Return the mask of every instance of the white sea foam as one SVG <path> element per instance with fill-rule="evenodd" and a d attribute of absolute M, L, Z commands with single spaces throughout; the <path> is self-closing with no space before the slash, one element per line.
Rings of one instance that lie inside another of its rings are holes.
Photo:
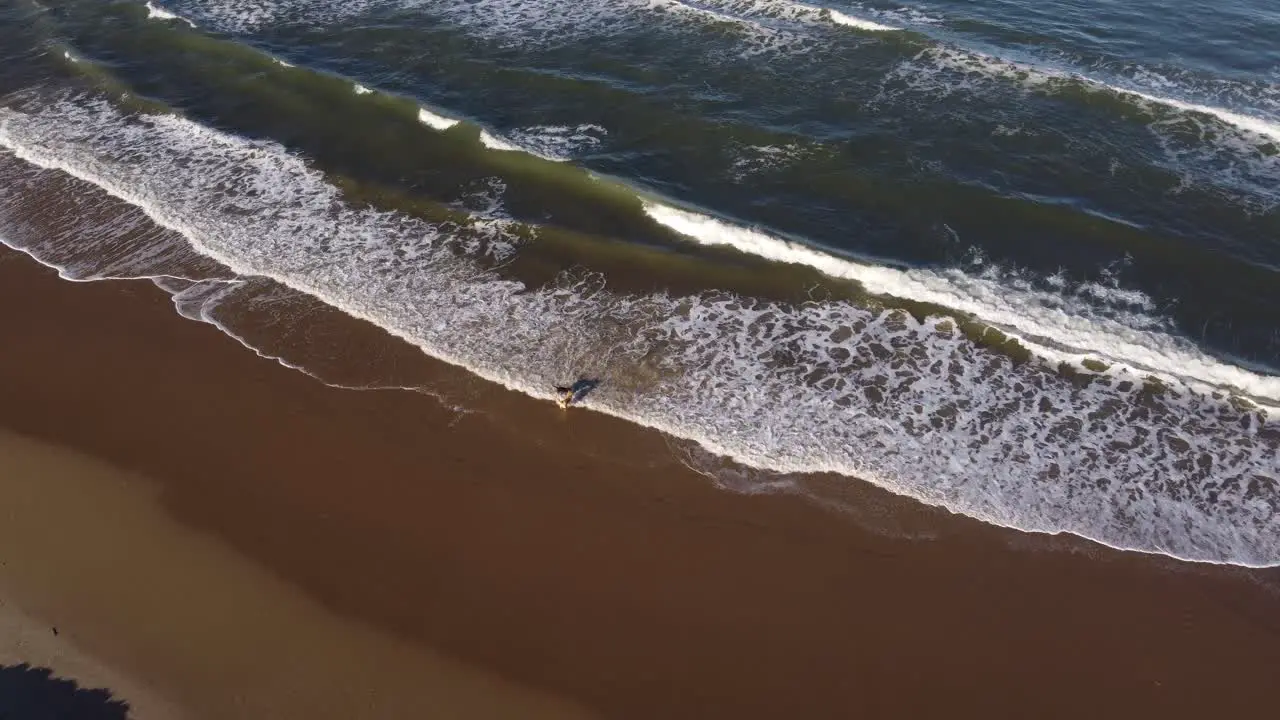
<path fill-rule="evenodd" d="M 371 94 L 373 91 L 367 87 L 362 85 L 358 83 L 353 84 L 353 89 L 354 93 L 358 95 L 362 95 Z"/>
<path fill-rule="evenodd" d="M 503 136 L 486 129 L 481 129 L 478 139 L 482 146 L 488 149 L 501 152 L 519 152 L 536 156 L 552 162 L 565 162 L 580 154 L 598 146 L 607 132 L 604 128 L 594 125 L 581 125 L 576 127 L 558 126 L 539 126 L 516 129 Z M 421 108 L 418 117 L 423 124 L 441 131 L 450 129 L 460 122 Z"/>
<path fill-rule="evenodd" d="M 781 239 L 755 229 L 736 226 L 708 216 L 650 202 L 645 211 L 658 222 L 702 244 L 728 246 L 771 260 L 810 266 L 832 277 L 854 280 L 874 294 L 940 305 L 971 315 L 1017 337 L 1052 359 L 1100 358 L 1175 380 L 1232 389 L 1273 405 L 1280 405 L 1280 377 L 1260 375 L 1208 356 L 1192 342 L 1164 331 L 1163 322 L 1142 311 L 1155 309 L 1143 294 L 1091 284 L 1078 289 L 1079 295 L 1110 301 L 1115 309 L 1103 315 L 1094 304 L 1073 303 L 1070 296 L 1039 292 L 1028 286 L 1009 283 L 1010 278 L 967 274 L 957 269 L 930 270 L 922 269 L 904 270 L 849 261 L 802 244 Z"/>
<path fill-rule="evenodd" d="M 504 200 L 506 185 L 500 177 L 489 177 L 478 183 L 473 191 L 466 194 L 451 206 L 469 213 L 471 220 L 469 227 L 471 237 L 464 243 L 464 249 L 472 256 L 483 256 L 497 263 L 505 263 L 513 257 L 521 243 L 517 230 L 520 226 L 506 210 Z M 530 229 L 527 234 L 536 237 L 536 230 Z"/>
<path fill-rule="evenodd" d="M 1036 89 L 1045 87 L 1049 83 L 1073 80 L 1097 89 L 1141 100 L 1151 104 L 1183 111 L 1211 115 L 1224 123 L 1267 139 L 1280 141 L 1280 121 L 1273 118 L 1260 117 L 1202 103 L 1190 102 L 1173 97 L 1159 95 L 1149 90 L 1143 90 L 1117 79 L 1105 79 L 1092 77 L 1069 67 L 1060 67 L 1028 61 L 1007 59 L 975 51 L 938 44 L 919 53 L 914 60 L 927 59 L 934 67 L 951 69 L 966 74 L 972 73 L 998 79 L 1018 82 L 1026 87 Z M 1165 80 L 1166 91 L 1177 92 L 1177 86 Z"/>
<path fill-rule="evenodd" d="M 421 107 L 419 109 L 418 118 L 420 122 L 434 129 L 441 131 L 447 130 L 457 125 L 459 121 L 448 118 Z"/>
<path fill-rule="evenodd" d="M 834 24 L 872 32 L 892 32 L 900 29 L 849 14 L 849 8 L 844 12 L 835 9 L 789 0 L 701 0 L 700 5 L 715 8 L 738 17 L 774 19 L 796 22 L 812 23 L 817 22 Z"/>
<path fill-rule="evenodd" d="M 1136 90 L 1095 81 L 1090 81 L 1116 92 L 1145 100 L 1152 103 L 1182 110 L 1210 115 L 1227 124 L 1272 140 L 1280 141 L 1280 121 L 1266 119 L 1203 104 L 1187 102 L 1173 98 L 1161 97 Z"/>
<path fill-rule="evenodd" d="M 273 142 L 242 140 L 173 116 L 125 118 L 104 103 L 67 100 L 42 109 L 0 110 L 0 143 L 28 162 L 68 173 L 142 209 L 157 223 L 181 233 L 197 250 L 243 275 L 265 276 L 382 326 L 431 354 L 530 395 L 549 398 L 551 385 L 585 373 L 604 380 L 585 405 L 698 442 L 704 449 L 754 467 L 781 472 L 831 472 L 863 478 L 893 491 L 984 520 L 1029 531 L 1072 532 L 1120 547 L 1209 561 L 1257 565 L 1280 564 L 1280 480 L 1275 461 L 1280 431 L 1266 415 L 1172 382 L 1164 393 L 1145 393 L 1139 377 L 1118 366 L 1092 384 L 1072 384 L 1035 362 L 1017 364 L 976 346 L 941 317 L 920 323 L 902 312 L 870 310 L 836 300 L 793 305 L 715 293 L 691 297 L 615 294 L 594 278 L 569 276 L 540 289 L 503 279 L 471 259 L 473 232 L 465 225 L 436 225 L 398 214 L 348 206 L 321 174 Z M 793 261 L 802 249 L 682 211 L 649 208 L 691 236 L 750 244 Z M 861 276 L 901 292 L 904 283 L 973 303 L 972 294 L 946 289 L 942 277 L 874 268 Z M 844 271 L 816 254 L 803 259 Z"/>
<path fill-rule="evenodd" d="M 96 186 L 55 171 L 24 163 L 0 148 L 0 228 L 6 243 L 57 269 L 63 278 L 79 281 L 146 278 L 160 276 L 196 279 L 229 279 L 230 273 L 209 259 L 194 252 L 178 233 L 156 226 L 141 209 L 117 199 Z"/>
<path fill-rule="evenodd" d="M 485 147 L 492 150 L 506 152 L 525 152 L 525 149 L 518 146 L 510 142 L 487 130 L 481 130 L 479 137 L 480 143 Z"/>
<path fill-rule="evenodd" d="M 507 135 L 515 145 L 541 157 L 557 161 L 568 161 L 599 148 L 608 131 L 599 125 L 584 124 L 575 126 L 532 126 L 509 131 Z"/>
<path fill-rule="evenodd" d="M 193 28 L 197 27 L 195 23 L 187 19 L 161 7 L 156 5 L 152 0 L 147 0 L 146 5 L 149 19 L 172 21 L 179 21 L 184 23 Z"/>
<path fill-rule="evenodd" d="M 503 152 L 518 152 L 531 155 L 553 162 L 565 162 L 573 158 L 566 151 L 571 148 L 573 137 L 566 134 L 555 134 L 561 128 L 547 127 L 538 127 L 520 129 L 512 132 L 510 137 L 481 129 L 479 142 L 488 149 Z"/>
<path fill-rule="evenodd" d="M 810 47 L 812 41 L 797 24 L 842 26 L 866 32 L 892 32 L 900 29 L 869 18 L 877 18 L 918 24 L 930 21 L 927 17 L 909 10 L 888 11 L 846 6 L 838 10 L 789 0 L 578 0 L 572 3 L 555 0 L 348 0 L 344 2 L 321 0 L 178 0 L 178 4 L 191 16 L 226 32 L 248 33 L 283 24 L 333 25 L 377 11 L 394 10 L 430 13 L 469 32 L 506 45 L 559 45 L 590 37 L 607 37 L 659 25 L 673 31 L 698 30 L 713 26 L 732 28 L 740 37 L 737 53 L 749 56 L 768 51 L 797 51 Z"/>
<path fill-rule="evenodd" d="M 845 7 L 845 11 L 789 0 L 700 0 L 693 6 L 706 12 L 712 12 L 720 20 L 741 22 L 780 21 L 795 23 L 828 23 L 873 32 L 893 32 L 901 29 L 851 14 L 852 8 Z M 867 14 L 875 12 L 864 8 L 860 11 Z"/>
<path fill-rule="evenodd" d="M 526 44 L 558 45 L 593 36 L 611 36 L 664 21 L 671 30 L 697 29 L 716 24 L 733 28 L 741 37 L 740 53 L 750 55 L 766 50 L 797 46 L 804 38 L 786 29 L 759 23 L 753 18 L 715 9 L 715 3 L 677 0 L 579 0 L 571 3 L 554 0 L 349 0 L 341 3 L 330 0 L 209 0 L 182 4 L 184 11 L 208 24 L 226 32 L 247 33 L 287 23 L 332 25 L 379 10 L 398 10 L 430 13 L 474 34 L 509 46 Z"/>
<path fill-rule="evenodd" d="M 898 28 L 885 25 L 867 20 L 856 18 L 834 10 L 831 10 L 830 15 L 831 21 L 837 24 L 844 25 L 860 29 L 879 32 L 888 32 L 900 30 Z"/>
<path fill-rule="evenodd" d="M 1266 148 L 1280 142 L 1280 93 L 1274 92 L 1263 98 L 1260 92 L 1249 93 L 1236 86 L 1215 91 L 1225 97 L 1234 95 L 1257 106 L 1247 110 L 1230 109 L 1176 97 L 1193 91 L 1148 70 L 1130 68 L 1131 78 L 1095 76 L 1073 67 L 1030 58 L 1011 59 L 941 43 L 925 49 L 902 63 L 886 77 L 887 86 L 899 83 L 912 93 L 940 97 L 960 92 L 980 93 L 1009 86 L 1052 95 L 1070 86 L 1093 92 L 1122 97 L 1139 104 L 1156 116 L 1148 125 L 1166 154 L 1165 168 L 1180 175 L 1186 184 L 1215 186 L 1245 194 L 1235 197 L 1265 213 L 1280 203 L 1280 156 Z M 1143 83 L 1155 85 L 1160 89 L 1143 87 Z M 880 97 L 892 97 L 898 93 L 890 92 Z M 1184 125 L 1194 123 L 1191 132 Z"/>
<path fill-rule="evenodd" d="M 172 0 L 168 3 L 182 12 L 184 18 L 194 18 L 203 25 L 222 32 L 251 32 L 277 23 L 300 12 L 308 12 L 318 19 L 327 19 L 334 16 L 335 12 L 356 13 L 367 11 L 372 4 L 367 0 L 347 0 L 337 3 L 325 0 Z"/>
<path fill-rule="evenodd" d="M 735 148 L 729 171 L 730 177 L 736 182 L 743 182 L 755 176 L 784 168 L 812 156 L 819 151 L 817 146 L 798 143 L 789 143 L 781 146 L 746 145 Z"/>

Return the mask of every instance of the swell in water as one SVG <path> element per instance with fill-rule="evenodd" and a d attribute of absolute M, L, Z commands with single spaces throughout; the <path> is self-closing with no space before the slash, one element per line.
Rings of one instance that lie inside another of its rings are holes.
<path fill-rule="evenodd" d="M 197 27 L 193 22 L 161 7 L 151 0 L 147 0 L 145 7 L 148 13 L 148 18 L 152 19 L 168 21 L 179 21 L 184 23 L 193 28 Z"/>
<path fill-rule="evenodd" d="M 1189 184 L 1216 186 L 1244 194 L 1245 205 L 1262 214 L 1280 206 L 1280 83 L 1190 80 L 1178 82 L 1146 67 L 1130 68 L 1127 73 L 1104 73 L 1075 66 L 1069 62 L 1045 60 L 1026 53 L 1012 53 L 1006 50 L 987 52 L 941 43 L 928 46 L 903 61 L 886 76 L 880 99 L 899 97 L 905 92 L 932 100 L 960 92 L 977 94 L 1007 88 L 1057 97 L 1077 93 L 1114 98 L 1145 112 L 1145 124 L 1161 143 L 1165 154 L 1164 166 Z"/>
<path fill-rule="evenodd" d="M 479 136 L 479 142 L 488 149 L 501 152 L 523 152 L 553 162 L 567 162 L 599 146 L 602 138 L 609 134 L 606 129 L 598 125 L 588 124 L 574 127 L 564 126 L 536 126 L 517 129 L 502 135 L 482 129 Z M 424 123 L 437 128 L 438 122 L 423 120 Z"/>
<path fill-rule="evenodd" d="M 869 17 L 886 14 L 879 11 L 830 8 L 787 0 L 584 0 L 567 4 L 553 0 L 348 0 L 336 3 L 331 0 L 266 0 L 225 2 L 217 1 L 194 3 L 173 2 L 193 16 L 205 20 L 228 32 L 252 32 L 270 25 L 303 21 L 310 23 L 335 23 L 376 12 L 397 11 L 419 11 L 438 14 L 455 23 L 485 28 L 488 35 L 520 42 L 530 37 L 563 41 L 566 33 L 579 37 L 601 31 L 615 32 L 625 27 L 668 18 L 678 22 L 719 23 L 735 27 L 760 43 L 760 47 L 786 47 L 775 41 L 787 38 L 773 21 L 832 24 L 869 32 L 893 32 L 899 28 L 876 22 Z M 170 12 L 156 9 L 167 17 L 176 17 Z"/>
<path fill-rule="evenodd" d="M 943 307 L 971 316 L 1012 336 L 1046 360 L 1080 365 L 1090 360 L 1121 364 L 1135 371 L 1214 390 L 1227 389 L 1268 405 L 1280 405 L 1280 381 L 1275 368 L 1257 364 L 1246 370 L 1241 361 L 1213 356 L 1180 332 L 1144 293 L 1098 283 L 1076 283 L 1047 277 L 1035 284 L 996 266 L 976 275 L 956 267 L 901 269 L 851 261 L 822 251 L 807 243 L 785 240 L 764 230 L 743 227 L 678 208 L 661 198 L 647 202 L 645 211 L 652 219 L 699 244 L 724 246 L 772 260 L 809 266 L 835 278 L 854 280 L 874 295 Z M 523 152 L 560 163 L 595 147 L 609 132 L 597 125 L 521 127 L 502 136 L 482 127 L 476 136 L 481 146 L 500 152 Z M 426 126 L 445 132 L 460 122 L 419 106 L 418 119 Z M 757 148 L 760 161 L 784 162 L 787 155 L 803 154 L 803 148 Z M 367 90 L 356 83 L 357 94 Z"/>
<path fill-rule="evenodd" d="M 1067 53 L 1038 53 L 1033 50 L 993 47 L 949 27 L 948 21 L 902 8 L 883 10 L 845 3 L 815 4 L 785 0 L 584 0 L 572 3 L 543 0 L 280 0 L 185 2 L 179 0 L 167 4 L 219 31 L 248 36 L 277 26 L 334 27 L 354 18 L 389 13 L 421 14 L 498 45 L 561 47 L 589 40 L 624 36 L 656 29 L 673 33 L 701 32 L 712 26 L 729 29 L 736 37 L 727 56 L 709 45 L 710 62 L 733 62 L 770 53 L 801 55 L 832 46 L 832 31 L 847 30 L 892 45 L 904 56 L 884 78 L 882 92 L 871 104 L 891 99 L 929 104 L 954 93 L 988 94 L 1013 88 L 1058 97 L 1086 94 L 1104 96 L 1141 110 L 1136 119 L 1147 126 L 1164 150 L 1163 166 L 1187 184 L 1220 187 L 1252 212 L 1270 213 L 1280 202 L 1280 85 L 1272 81 L 1247 81 L 1176 76 L 1138 64 L 1086 58 Z M 492 148 L 518 148 L 556 161 L 566 155 L 543 150 L 492 130 L 485 136 Z M 816 67 L 796 82 L 822 85 L 831 67 Z M 818 52 L 816 62 L 829 66 L 831 59 Z"/>
<path fill-rule="evenodd" d="M 482 255 L 512 251 L 519 241 L 502 226 L 478 215 L 472 225 L 444 226 L 392 212 L 352 207 L 321 174 L 274 142 L 237 138 L 172 115 L 125 116 L 102 100 L 64 99 L 45 106 L 0 110 L 0 144 L 25 161 L 87 181 L 142 210 L 152 221 L 183 236 L 194 250 L 242 275 L 267 277 L 381 326 L 430 354 L 529 395 L 546 398 L 553 384 L 588 372 L 605 380 L 586 405 L 689 440 L 750 466 L 778 472 L 831 472 L 865 479 L 892 491 L 999 525 L 1036 532 L 1070 532 L 1116 547 L 1195 560 L 1255 566 L 1280 565 L 1280 484 L 1275 461 L 1280 431 L 1266 413 L 1221 393 L 1209 393 L 1175 381 L 1156 387 L 1119 364 L 1084 381 L 1065 378 L 1039 362 L 1018 363 L 977 346 L 943 316 L 920 321 L 901 311 L 869 309 L 838 301 L 787 304 L 714 292 L 688 297 L 610 293 L 597 282 L 566 276 L 543 287 L 527 287 L 487 269 Z"/>
<path fill-rule="evenodd" d="M 810 266 L 832 277 L 855 280 L 873 294 L 928 303 L 975 316 L 1024 342 L 1044 359 L 1078 363 L 1094 357 L 1204 388 L 1229 388 L 1272 406 L 1280 406 L 1280 376 L 1256 373 L 1209 356 L 1194 343 L 1178 334 L 1155 310 L 1149 298 L 1139 292 L 1087 282 L 1068 293 L 1048 293 L 1019 283 L 998 273 L 974 276 L 957 268 L 905 270 L 850 261 L 768 233 L 666 205 L 649 202 L 644 209 L 654 220 L 702 244 L 727 246 L 773 260 Z"/>
<path fill-rule="evenodd" d="M 444 116 L 424 108 L 419 108 L 418 118 L 421 123 L 438 131 L 445 131 L 457 125 L 459 121 Z"/>

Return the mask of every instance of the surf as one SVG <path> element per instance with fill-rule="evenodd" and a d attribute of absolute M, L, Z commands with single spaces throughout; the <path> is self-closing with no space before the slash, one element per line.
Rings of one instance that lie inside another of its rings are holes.
<path fill-rule="evenodd" d="M 783 233 L 729 222 L 709 214 L 680 209 L 680 201 L 653 194 L 611 177 L 606 182 L 625 201 L 635 201 L 649 219 L 699 245 L 728 247 L 764 259 L 810 267 L 836 279 L 855 281 L 873 295 L 936 306 L 979 321 L 1009 336 L 1044 360 L 1055 363 L 1068 362 L 1078 367 L 1086 361 L 1119 364 L 1166 379 L 1236 392 L 1270 406 L 1280 402 L 1280 378 L 1267 371 L 1273 368 L 1245 369 L 1239 361 L 1211 356 L 1177 331 L 1150 306 L 1150 298 L 1140 298 L 1146 306 L 1135 309 L 1097 301 L 1100 291 L 1115 295 L 1119 289 L 1088 285 L 1063 293 L 1019 287 L 997 268 L 994 276 L 976 275 L 954 268 L 895 268 L 873 259 L 859 260 L 827 251 L 804 237 L 784 238 Z M 469 132 L 453 137 L 459 143 L 474 143 L 494 153 L 521 153 L 562 165 L 598 147 L 609 131 L 600 125 L 529 126 L 500 133 L 471 123 Z M 447 131 L 459 125 L 459 120 L 415 104 L 419 123 L 434 130 Z M 361 95 L 362 84 L 339 77 L 340 81 Z M 737 165 L 729 169 L 741 176 L 745 169 Z"/>
<path fill-rule="evenodd" d="M 1268 213 L 1280 200 L 1280 157 L 1270 150 L 1280 141 L 1280 104 L 1270 108 L 1262 102 L 1232 106 L 1217 103 L 1194 85 L 1158 78 L 1158 73 L 1137 63 L 1127 75 L 1103 72 L 1096 64 L 1066 52 L 1047 58 L 1033 50 L 992 47 L 956 28 L 948 19 L 914 15 L 903 9 L 875 11 L 855 5 L 826 6 L 783 0 L 598 0 L 569 4 L 547 2 L 515 3 L 504 0 L 476 3 L 448 0 L 420 3 L 386 0 L 339 3 L 287 0 L 262 6 L 210 2 L 189 9 L 204 21 L 223 31 L 252 34 L 282 23 L 321 28 L 375 12 L 422 13 L 468 34 L 504 45 L 561 46 L 659 29 L 676 34 L 705 32 L 711 26 L 732 28 L 736 38 L 723 46 L 713 42 L 715 62 L 722 64 L 830 51 L 840 41 L 821 28 L 845 28 L 866 32 L 906 54 L 881 82 L 887 87 L 904 80 L 905 104 L 934 100 L 958 93 L 989 95 L 1009 87 L 1069 100 L 1080 94 L 1108 96 L 1142 112 L 1123 112 L 1127 120 L 1143 123 L 1164 147 L 1164 167 L 1189 183 L 1224 188 L 1253 213 Z M 513 146 L 557 162 L 575 154 L 543 150 L 505 135 L 502 129 L 492 128 L 483 139 L 492 149 Z M 1241 84 L 1235 93 L 1242 98 L 1259 95 Z M 879 22 L 896 18 L 904 21 L 898 25 Z M 1183 127 L 1182 122 L 1198 124 L 1201 129 Z"/>
<path fill-rule="evenodd" d="M 699 244 L 725 246 L 772 260 L 809 266 L 835 278 L 854 280 L 875 295 L 927 303 L 968 314 L 1003 331 L 1025 344 L 1045 360 L 1078 364 L 1093 358 L 1127 365 L 1136 371 L 1153 373 L 1167 379 L 1237 392 L 1274 407 L 1280 407 L 1280 377 L 1255 373 L 1206 355 L 1190 341 L 1172 334 L 1159 319 L 1142 312 L 1125 311 L 1108 316 L 1097 312 L 1095 303 L 1074 302 L 1070 296 L 1012 287 L 1004 279 L 973 276 L 956 269 L 902 269 L 848 260 L 817 249 L 810 244 L 781 238 L 758 229 L 740 226 L 707 215 L 649 201 L 644 210 L 655 220 Z M 1133 290 L 1123 294 L 1123 304 L 1152 310 L 1149 299 Z M 1095 296 L 1122 292 L 1090 284 L 1078 292 Z"/>
<path fill-rule="evenodd" d="M 544 286 L 528 287 L 478 263 L 468 224 L 443 226 L 395 212 L 347 205 L 340 191 L 302 158 L 269 141 L 249 141 L 170 115 L 124 115 L 104 102 L 78 98 L 38 108 L 0 110 L 0 144 L 26 162 L 71 175 L 139 208 L 154 222 L 181 235 L 193 249 L 242 275 L 267 277 L 388 330 L 432 355 L 517 391 L 550 399 L 549 389 L 568 375 L 603 379 L 583 406 L 666 432 L 741 463 L 779 473 L 829 472 L 867 480 L 897 493 L 993 523 L 1032 532 L 1070 532 L 1111 546 L 1193 560 L 1250 565 L 1280 565 L 1280 495 L 1274 465 L 1280 434 L 1264 412 L 1181 383 L 1153 384 L 1120 366 L 1075 383 L 1041 362 L 1016 363 L 976 345 L 946 316 L 917 318 L 903 311 L 828 301 L 794 304 L 713 292 L 688 296 L 612 293 L 589 279 L 566 275 Z"/>
<path fill-rule="evenodd" d="M 177 14 L 157 5 L 153 0 L 148 0 L 145 4 L 149 19 L 165 21 L 176 21 L 184 23 L 192 28 L 198 27 L 195 23 Z"/>
<path fill-rule="evenodd" d="M 1109 97 L 1142 112 L 1129 114 L 1125 121 L 1142 123 L 1163 143 L 1167 159 L 1164 166 L 1195 184 L 1220 187 L 1247 194 L 1244 204 L 1267 213 L 1280 201 L 1280 157 L 1274 153 L 1280 139 L 1280 106 L 1274 99 L 1268 109 L 1260 96 L 1256 108 L 1228 108 L 1197 98 L 1198 90 L 1168 81 L 1158 89 L 1145 86 L 1139 79 L 1110 75 L 1077 67 L 1066 61 L 1050 61 L 1022 52 L 977 50 L 938 40 L 903 61 L 886 76 L 886 85 L 905 80 L 905 89 L 896 91 L 942 99 L 956 93 L 982 96 L 1008 88 L 1049 97 L 1069 99 L 1078 94 Z M 1180 131 L 1178 121 L 1194 122 L 1195 132 Z M 1237 87 L 1241 97 L 1261 95 L 1245 86 Z M 1231 169 L 1214 170 L 1225 158 Z"/>

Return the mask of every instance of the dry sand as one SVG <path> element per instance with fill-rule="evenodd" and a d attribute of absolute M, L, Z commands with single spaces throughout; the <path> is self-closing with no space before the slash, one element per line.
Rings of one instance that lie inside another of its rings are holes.
<path fill-rule="evenodd" d="M 8 512 L 0 530 L 0 546 L 7 548 L 0 570 L 0 591 L 7 600 L 0 622 L 17 641 L 0 648 L 0 664 L 25 663 L 51 668 L 86 685 L 106 687 L 130 705 L 136 718 L 181 717 L 186 706 L 195 717 L 223 718 L 476 717 L 582 718 L 587 714 L 430 651 L 337 616 L 218 541 L 176 523 L 159 507 L 156 484 L 75 451 L 0 432 L 0 499 Z M 18 605 L 39 609 L 43 621 L 24 615 Z M 134 673 L 124 677 L 100 657 Z"/>
<path fill-rule="evenodd" d="M 15 252 L 0 254 L 0 503 L 8 512 L 0 538 L 0 596 L 21 608 L 29 631 L 56 624 L 81 664 L 0 638 L 5 663 L 20 655 L 135 699 L 137 711 L 170 703 L 197 717 L 565 717 L 581 713 L 630 718 L 1197 717 L 1269 712 L 1280 663 L 1278 573 L 1189 565 L 1012 533 L 865 490 L 858 496 L 892 518 L 872 528 L 793 496 L 739 496 L 717 489 L 675 461 L 661 436 L 585 412 L 569 412 L 492 388 L 476 393 L 483 412 L 460 416 L 429 398 L 405 392 L 338 390 L 256 356 L 212 328 L 177 318 L 163 293 L 139 282 L 67 283 Z M 891 528 L 928 527 L 927 539 L 896 536 Z"/>

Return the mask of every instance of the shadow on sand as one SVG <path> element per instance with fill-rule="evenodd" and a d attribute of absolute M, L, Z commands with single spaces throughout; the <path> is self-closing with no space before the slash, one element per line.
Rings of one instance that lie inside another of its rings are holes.
<path fill-rule="evenodd" d="M 557 393 L 563 397 L 567 395 L 569 396 L 564 404 L 575 404 L 579 402 L 583 399 L 600 384 L 600 380 L 583 378 L 578 380 L 570 386 L 556 386 L 555 389 Z"/>
<path fill-rule="evenodd" d="M 127 720 L 129 707 L 125 701 L 113 699 L 108 690 L 81 688 L 72 680 L 53 677 L 53 670 L 24 664 L 0 666 L 0 720 Z"/>

